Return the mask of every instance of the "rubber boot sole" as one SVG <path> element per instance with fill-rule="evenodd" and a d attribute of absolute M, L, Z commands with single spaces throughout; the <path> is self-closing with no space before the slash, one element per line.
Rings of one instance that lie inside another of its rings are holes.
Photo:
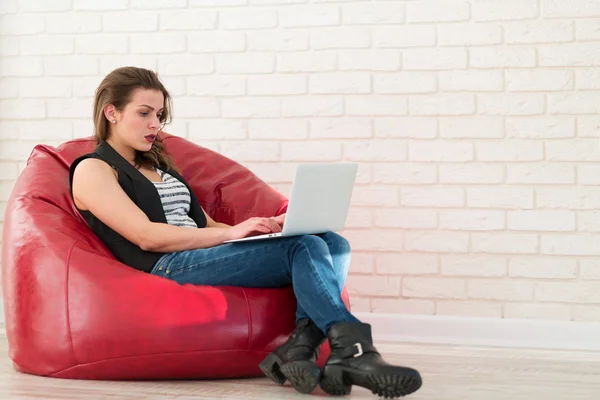
<path fill-rule="evenodd" d="M 373 393 L 385 398 L 392 398 L 405 396 L 415 392 L 422 386 L 422 380 L 420 374 L 415 370 L 392 366 L 380 368 L 378 372 L 372 371 L 362 371 L 356 368 L 338 365 L 333 365 L 329 366 L 325 366 L 320 384 L 321 388 L 330 395 L 339 396 L 351 394 L 352 385 L 360 386 L 369 390 Z"/>
<path fill-rule="evenodd" d="M 270 353 L 259 365 L 259 367 L 267 377 L 277 384 L 283 385 L 287 379 L 285 375 L 281 371 L 280 367 L 283 363 L 282 359 L 274 353 Z"/>
<path fill-rule="evenodd" d="M 309 361 L 295 361 L 284 364 L 279 369 L 297 391 L 304 394 L 309 394 L 317 387 L 321 379 L 321 369 L 315 362 Z"/>

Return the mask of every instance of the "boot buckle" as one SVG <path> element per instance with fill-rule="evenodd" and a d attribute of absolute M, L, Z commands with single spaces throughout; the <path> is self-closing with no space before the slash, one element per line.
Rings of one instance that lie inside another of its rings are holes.
<path fill-rule="evenodd" d="M 353 357 L 359 357 L 363 355 L 363 349 L 361 343 L 356 343 L 352 346 L 356 346 L 358 352 L 353 355 Z"/>

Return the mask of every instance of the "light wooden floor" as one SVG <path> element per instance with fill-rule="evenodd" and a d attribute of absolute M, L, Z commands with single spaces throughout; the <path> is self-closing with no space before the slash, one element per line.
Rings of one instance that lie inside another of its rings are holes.
<path fill-rule="evenodd" d="M 539 400 L 600 400 L 600 353 L 570 352 L 492 348 L 478 348 L 434 345 L 379 343 L 378 348 L 390 362 L 412 366 L 419 369 L 424 379 L 424 385 L 420 390 L 405 399 L 424 400 Z M 297 393 L 289 386 L 279 387 L 265 378 L 220 381 L 174 382 L 108 382 L 53 379 L 22 374 L 14 371 L 7 355 L 7 343 L 4 333 L 0 330 L 0 399 L 87 399 L 129 399 L 133 400 L 168 399 L 307 399 L 311 397 Z M 363 388 L 354 387 L 349 399 L 378 399 Z M 318 388 L 312 395 L 324 399 L 326 395 Z"/>

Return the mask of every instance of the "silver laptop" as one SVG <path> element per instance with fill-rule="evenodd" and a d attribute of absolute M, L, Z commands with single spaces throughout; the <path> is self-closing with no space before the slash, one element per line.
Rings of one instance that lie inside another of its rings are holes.
<path fill-rule="evenodd" d="M 328 164 L 303 164 L 299 165 L 294 179 L 286 216 L 282 232 L 261 235 L 226 241 L 226 243 L 256 240 L 262 240 L 308 234 L 317 234 L 332 231 L 339 231 L 343 229 L 347 217 L 358 167 L 358 163 L 330 163 Z"/>

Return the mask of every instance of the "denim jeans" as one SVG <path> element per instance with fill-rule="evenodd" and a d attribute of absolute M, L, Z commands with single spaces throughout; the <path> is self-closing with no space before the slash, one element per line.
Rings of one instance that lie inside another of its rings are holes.
<path fill-rule="evenodd" d="M 234 286 L 252 288 L 274 288 L 292 285 L 297 301 L 296 321 L 307 316 L 325 333 L 332 325 L 342 322 L 359 322 L 346 308 L 341 299 L 341 294 L 347 277 L 350 261 L 350 246 L 347 240 L 332 231 L 317 235 L 305 235 L 283 238 L 223 244 L 215 247 L 174 252 L 162 256 L 150 273 L 185 284 L 220 286 Z"/>

